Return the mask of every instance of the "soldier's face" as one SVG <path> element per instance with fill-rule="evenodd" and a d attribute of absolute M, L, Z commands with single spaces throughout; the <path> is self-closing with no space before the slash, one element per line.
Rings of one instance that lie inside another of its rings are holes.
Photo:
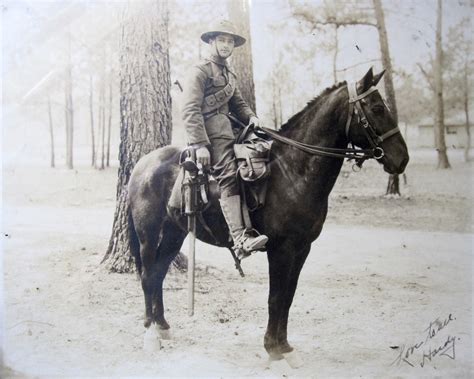
<path fill-rule="evenodd" d="M 215 46 L 218 53 L 222 58 L 227 58 L 231 56 L 234 48 L 235 43 L 234 38 L 230 35 L 225 34 L 221 34 L 216 37 L 214 41 Z"/>

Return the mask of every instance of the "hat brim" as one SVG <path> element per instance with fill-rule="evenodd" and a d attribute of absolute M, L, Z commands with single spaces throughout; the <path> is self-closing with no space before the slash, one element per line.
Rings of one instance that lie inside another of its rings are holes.
<path fill-rule="evenodd" d="M 205 42 L 205 43 L 209 43 L 209 40 L 212 39 L 221 34 L 227 34 L 233 36 L 234 40 L 234 46 L 237 47 L 241 46 L 245 44 L 246 40 L 245 38 L 236 34 L 227 32 L 219 31 L 208 31 L 210 32 L 206 32 L 201 35 L 201 40 Z"/>

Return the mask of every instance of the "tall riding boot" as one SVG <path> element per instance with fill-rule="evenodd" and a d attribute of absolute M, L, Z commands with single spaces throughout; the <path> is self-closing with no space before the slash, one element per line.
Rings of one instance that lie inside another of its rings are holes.
<path fill-rule="evenodd" d="M 241 202 L 240 195 L 233 195 L 235 196 L 225 197 L 220 199 L 220 204 L 234 242 L 234 250 L 236 250 L 237 254 L 240 259 L 244 258 L 250 255 L 252 251 L 258 250 L 262 250 L 268 240 L 268 236 L 262 235 L 252 236 L 245 228 L 241 211 Z"/>

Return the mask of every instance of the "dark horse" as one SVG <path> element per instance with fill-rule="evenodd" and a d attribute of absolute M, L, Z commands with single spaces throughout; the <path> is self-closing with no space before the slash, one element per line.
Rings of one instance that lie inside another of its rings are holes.
<path fill-rule="evenodd" d="M 328 198 L 343 164 L 343 158 L 310 153 L 309 149 L 295 147 L 275 138 L 272 150 L 272 163 L 265 206 L 250 215 L 256 229 L 268 236 L 267 252 L 270 283 L 268 302 L 269 317 L 263 345 L 271 357 L 279 359 L 293 350 L 287 339 L 287 327 L 289 311 L 295 292 L 300 272 L 310 250 L 311 244 L 320 235 L 328 209 Z M 407 148 L 394 120 L 379 93 L 375 88 L 383 74 L 374 75 L 371 68 L 367 73 L 354 87 L 351 98 L 359 103 L 354 111 L 354 101 L 349 102 L 349 86 L 345 82 L 327 89 L 287 122 L 277 134 L 307 146 L 314 144 L 330 151 L 347 148 L 349 142 L 365 151 L 378 149 L 376 157 L 387 173 L 398 174 L 403 172 L 409 160 Z M 178 173 L 179 149 L 172 147 L 164 147 L 152 152 L 141 159 L 133 170 L 129 184 L 130 215 L 129 219 L 131 247 L 141 278 L 146 310 L 144 326 L 148 329 L 153 323 L 158 330 L 165 331 L 170 328 L 164 316 L 162 285 L 169 266 L 179 251 L 186 236 L 186 223 L 182 216 L 167 212 L 167 204 L 173 184 Z M 218 241 L 203 229 L 198 227 L 197 236 L 203 241 L 219 246 L 229 247 L 227 226 L 217 205 L 205 211 L 203 215 Z"/>

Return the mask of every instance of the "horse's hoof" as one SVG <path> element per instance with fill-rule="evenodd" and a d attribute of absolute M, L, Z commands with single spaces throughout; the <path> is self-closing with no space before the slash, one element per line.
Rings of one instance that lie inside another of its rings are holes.
<path fill-rule="evenodd" d="M 164 329 L 157 325 L 156 324 L 156 328 L 158 332 L 160 338 L 164 340 L 171 340 L 172 338 L 171 332 L 169 328 L 168 329 Z"/>
<path fill-rule="evenodd" d="M 161 343 L 159 338 L 159 334 L 155 327 L 149 327 L 148 329 L 147 327 L 144 337 L 144 350 L 148 352 L 154 352 L 159 351 L 161 347 Z"/>
<path fill-rule="evenodd" d="M 294 350 L 287 353 L 282 354 L 289 366 L 294 369 L 300 368 L 304 363 L 302 359 L 297 353 L 295 350 Z"/>
<path fill-rule="evenodd" d="M 281 359 L 279 359 L 276 357 L 269 356 L 269 359 L 266 367 L 279 377 L 284 377 L 288 376 L 291 372 L 292 369 L 283 357 L 283 355 Z"/>
<path fill-rule="evenodd" d="M 281 353 L 275 352 L 269 352 L 269 362 L 276 361 L 278 361 L 284 359 L 284 357 Z"/>

